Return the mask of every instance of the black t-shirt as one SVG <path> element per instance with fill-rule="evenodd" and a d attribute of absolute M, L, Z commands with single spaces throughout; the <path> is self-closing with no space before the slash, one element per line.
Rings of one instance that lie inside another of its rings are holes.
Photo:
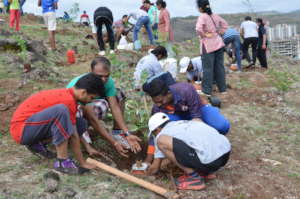
<path fill-rule="evenodd" d="M 265 25 L 260 25 L 258 30 L 259 36 L 259 43 L 262 44 L 263 40 L 263 35 L 267 34 L 266 33 L 266 30 L 264 26 Z"/>
<path fill-rule="evenodd" d="M 111 11 L 111 10 L 106 7 L 99 7 L 94 13 L 94 22 L 97 26 L 98 21 L 101 20 L 107 21 L 109 24 L 113 24 L 113 15 Z"/>

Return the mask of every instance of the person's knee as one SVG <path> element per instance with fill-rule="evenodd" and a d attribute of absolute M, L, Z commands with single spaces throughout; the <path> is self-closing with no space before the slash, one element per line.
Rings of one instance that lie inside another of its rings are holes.
<path fill-rule="evenodd" d="M 69 114 L 69 110 L 66 105 L 62 104 L 57 104 L 59 105 L 55 105 L 55 111 L 60 114 Z"/>
<path fill-rule="evenodd" d="M 215 124 L 214 127 L 219 133 L 225 135 L 229 132 L 230 128 L 230 122 L 226 119 L 222 120 L 224 121 Z"/>
<path fill-rule="evenodd" d="M 220 133 L 224 135 L 228 133 L 230 129 L 230 123 L 220 112 L 218 108 L 210 106 L 206 106 L 201 108 L 201 112 L 203 121 L 210 126 L 214 128 Z"/>

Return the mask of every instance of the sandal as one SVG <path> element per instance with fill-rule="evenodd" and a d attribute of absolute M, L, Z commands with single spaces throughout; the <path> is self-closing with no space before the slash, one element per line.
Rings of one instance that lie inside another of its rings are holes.
<path fill-rule="evenodd" d="M 201 190 L 205 188 L 206 188 L 206 186 L 203 178 L 199 176 L 200 177 L 184 176 L 180 176 L 176 181 L 177 188 L 180 190 Z M 179 181 L 180 180 L 182 181 Z"/>

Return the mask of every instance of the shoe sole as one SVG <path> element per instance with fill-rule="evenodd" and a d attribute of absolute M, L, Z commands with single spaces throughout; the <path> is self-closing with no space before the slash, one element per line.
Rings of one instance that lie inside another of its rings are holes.
<path fill-rule="evenodd" d="M 52 157 L 48 157 L 41 154 L 32 150 L 27 148 L 28 152 L 29 151 L 34 155 L 42 159 L 48 159 L 49 160 L 57 158 L 56 157 L 56 155 L 55 155 Z"/>
<path fill-rule="evenodd" d="M 200 185 L 196 186 L 188 186 L 184 188 L 177 187 L 178 190 L 192 190 L 197 191 L 202 190 L 206 188 L 206 185 Z"/>

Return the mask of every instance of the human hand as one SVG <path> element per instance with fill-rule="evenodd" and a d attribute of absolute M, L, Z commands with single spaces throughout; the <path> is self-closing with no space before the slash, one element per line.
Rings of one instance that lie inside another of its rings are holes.
<path fill-rule="evenodd" d="M 262 45 L 262 49 L 265 50 L 266 49 L 266 45 L 264 45 L 266 44 Z"/>
<path fill-rule="evenodd" d="M 86 169 L 94 169 L 97 167 L 95 165 L 88 163 L 86 161 L 82 163 L 81 166 L 82 167 Z"/>
<path fill-rule="evenodd" d="M 89 155 L 90 156 L 94 157 L 95 156 L 101 156 L 102 154 L 102 153 L 91 147 L 86 149 L 88 150 L 87 151 Z"/>
<path fill-rule="evenodd" d="M 134 135 L 128 135 L 126 138 L 127 141 L 131 148 L 131 151 L 135 153 L 139 152 L 141 151 L 141 147 L 139 143 L 140 141 L 141 143 L 141 139 Z"/>
<path fill-rule="evenodd" d="M 153 165 L 150 165 L 146 171 L 146 174 L 149 175 L 153 175 L 158 172 L 159 168 L 152 164 Z"/>
<path fill-rule="evenodd" d="M 205 37 L 210 38 L 214 35 L 213 34 L 208 32 L 206 34 L 205 32 Z"/>
<path fill-rule="evenodd" d="M 125 153 L 129 152 L 125 149 L 127 148 L 119 142 L 115 142 L 114 146 L 118 153 L 122 156 L 128 158 L 128 155 Z"/>

